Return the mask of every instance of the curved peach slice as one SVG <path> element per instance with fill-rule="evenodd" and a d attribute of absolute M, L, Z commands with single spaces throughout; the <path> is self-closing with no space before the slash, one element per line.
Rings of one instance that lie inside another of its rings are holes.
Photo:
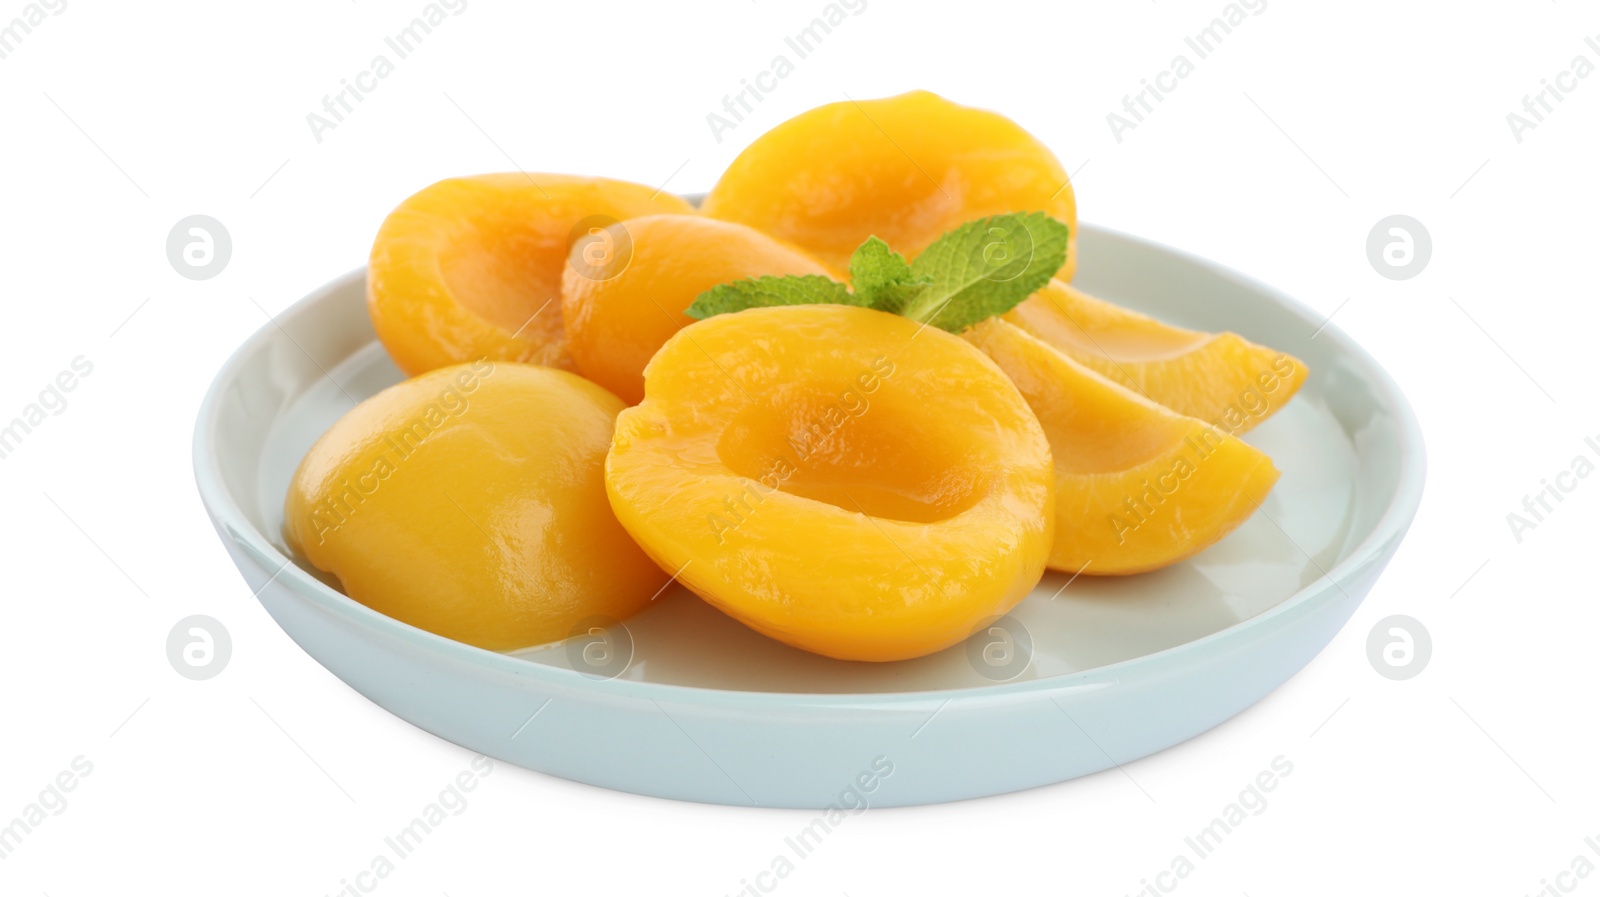
<path fill-rule="evenodd" d="M 1251 515 L 1280 476 L 1268 457 L 1257 449 L 1198 420 L 1178 414 L 1104 378 L 1006 321 L 992 318 L 971 329 L 964 337 L 984 351 L 1009 375 L 1038 418 L 1051 445 L 1056 481 L 1056 534 L 1048 565 L 1056 569 L 1102 575 L 1141 573 L 1185 559 L 1218 541 Z"/>
<path fill-rule="evenodd" d="M 1283 407 L 1297 392 L 1309 371 L 1303 362 L 1292 356 L 1251 342 L 1231 332 L 1213 334 L 1179 328 L 1091 296 L 1057 278 L 1005 315 L 1004 319 L 1101 374 L 1185 416 L 1198 418 L 1230 433 L 1244 433 Z"/>
<path fill-rule="evenodd" d="M 966 221 L 1002 213 L 1043 211 L 1071 227 L 1068 257 L 1058 276 L 1069 280 L 1075 266 L 1077 226 L 1075 198 L 1066 170 L 1047 147 L 1010 119 L 993 112 L 959 105 L 924 90 L 881 99 L 839 102 L 811 109 L 774 127 L 740 153 L 708 195 L 702 209 L 711 216 L 744 223 L 796 245 L 836 271 L 845 269 L 854 250 L 867 238 L 876 235 L 910 259 L 947 231 Z"/>
<path fill-rule="evenodd" d="M 959 338 L 896 315 L 838 304 L 759 308 L 707 318 L 670 338 L 645 370 L 646 399 L 620 415 L 606 470 L 607 491 L 618 518 L 650 556 L 708 602 L 771 638 L 836 659 L 887 661 L 921 656 L 962 641 L 985 619 L 1004 613 L 1027 595 L 1041 576 L 1052 537 L 1054 480 L 1046 438 L 1018 390 L 988 358 Z"/>
<path fill-rule="evenodd" d="M 476 359 L 516 361 L 572 369 L 562 328 L 559 298 L 561 275 L 573 239 L 616 221 L 654 213 L 693 213 L 692 207 L 678 197 L 640 185 L 609 179 L 519 172 L 446 179 L 409 197 L 385 219 L 373 244 L 368 271 L 368 308 L 377 334 L 399 368 L 409 375 Z"/>
<path fill-rule="evenodd" d="M 625 267 L 596 267 L 583 258 L 589 247 L 576 243 L 562 277 L 562 312 L 570 351 L 579 372 L 632 405 L 644 398 L 644 367 L 657 350 L 677 331 L 695 322 L 683 312 L 702 292 L 721 283 L 766 275 L 830 275 L 828 271 L 798 250 L 746 226 L 696 215 L 657 215 L 633 219 L 609 226 L 606 236 L 615 245 L 631 246 L 631 259 Z"/>

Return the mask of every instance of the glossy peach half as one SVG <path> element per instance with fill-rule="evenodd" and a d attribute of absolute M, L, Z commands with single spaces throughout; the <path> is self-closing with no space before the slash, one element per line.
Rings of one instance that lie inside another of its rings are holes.
<path fill-rule="evenodd" d="M 441 180 L 408 198 L 383 221 L 370 254 L 367 305 L 378 336 L 400 369 L 409 375 L 476 359 L 516 361 L 572 369 L 563 328 L 560 301 L 561 276 L 571 243 L 616 221 L 656 213 L 693 213 L 683 199 L 642 185 L 600 178 L 515 172 Z"/>
<path fill-rule="evenodd" d="M 1048 148 L 1012 120 L 994 112 L 960 105 L 924 90 L 881 99 L 847 100 L 817 107 L 783 122 L 751 143 L 731 164 L 705 200 L 704 211 L 711 216 L 743 223 L 801 247 L 831 269 L 844 270 L 852 253 L 868 236 L 877 236 L 910 259 L 945 232 L 971 219 L 1011 212 L 1045 212 L 1072 227 L 1068 258 L 1058 276 L 1070 278 L 1075 268 L 1077 219 L 1074 195 L 1066 170 Z"/>
<path fill-rule="evenodd" d="M 587 258 L 593 244 L 575 244 L 563 275 L 562 308 L 570 352 L 580 372 L 632 405 L 644 398 L 644 370 L 648 361 L 675 332 L 695 322 L 683 312 L 704 290 L 730 281 L 767 275 L 831 275 L 826 269 L 795 248 L 751 228 L 698 215 L 654 215 L 612 224 L 605 235 L 612 245 L 630 246 L 631 260 L 623 267 L 596 265 Z"/>
<path fill-rule="evenodd" d="M 671 337 L 645 370 L 645 400 L 621 414 L 607 465 L 607 490 L 619 520 L 653 559 L 711 604 L 772 638 L 828 657 L 885 662 L 920 656 L 960 642 L 982 621 L 1012 609 L 1040 579 L 1052 539 L 1054 478 L 1047 441 L 1019 392 L 989 359 L 959 338 L 895 315 L 844 305 L 760 308 L 708 318 Z"/>
<path fill-rule="evenodd" d="M 603 469 L 620 400 L 573 373 L 515 363 L 480 361 L 436 370 L 397 384 L 367 399 L 339 419 L 310 449 L 295 472 L 285 503 L 286 532 L 291 545 L 317 568 L 335 575 L 348 596 L 393 618 L 452 639 L 492 650 L 511 650 L 568 638 L 585 619 L 621 620 L 647 604 L 667 578 L 620 527 L 606 500 Z"/>

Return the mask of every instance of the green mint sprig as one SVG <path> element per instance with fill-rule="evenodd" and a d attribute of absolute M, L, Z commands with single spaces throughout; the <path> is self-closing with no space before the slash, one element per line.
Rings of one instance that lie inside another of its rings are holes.
<path fill-rule="evenodd" d="M 872 235 L 853 254 L 850 263 L 850 272 L 853 288 L 857 294 L 869 297 L 869 307 L 897 314 L 903 314 L 907 306 L 931 285 L 929 277 L 916 275 L 903 256 L 891 249 L 886 242 Z"/>
<path fill-rule="evenodd" d="M 1066 261 L 1069 226 L 1041 212 L 996 215 L 969 221 L 942 235 L 911 263 L 876 236 L 870 237 L 854 252 L 849 266 L 853 290 L 821 275 L 750 278 L 705 290 L 685 312 L 696 320 L 754 307 L 809 304 L 841 304 L 866 307 L 897 314 L 957 333 L 985 319 L 1007 312 L 1046 284 Z"/>

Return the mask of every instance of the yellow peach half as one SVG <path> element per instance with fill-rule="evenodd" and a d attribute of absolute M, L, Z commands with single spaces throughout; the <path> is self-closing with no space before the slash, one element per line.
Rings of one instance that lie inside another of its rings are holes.
<path fill-rule="evenodd" d="M 492 650 L 512 650 L 566 638 L 587 618 L 619 621 L 646 605 L 667 579 L 620 526 L 606 502 L 603 467 L 621 401 L 594 384 L 564 371 L 507 362 L 479 361 L 429 372 L 386 389 L 344 414 L 312 447 L 295 472 L 285 503 L 286 533 L 291 546 L 317 568 L 335 575 L 349 597 L 402 622 L 463 642 Z"/>
<path fill-rule="evenodd" d="M 693 214 L 693 208 L 681 198 L 641 185 L 600 178 L 515 172 L 446 179 L 411 196 L 385 218 L 372 247 L 368 275 L 368 307 L 375 331 L 398 367 L 409 375 L 480 358 L 522 362 L 573 369 L 562 325 L 560 290 L 562 271 L 575 236 L 584 237 L 616 221 L 657 213 Z"/>
<path fill-rule="evenodd" d="M 662 347 L 645 370 L 645 400 L 621 414 L 607 465 L 607 490 L 618 518 L 650 556 L 713 605 L 767 636 L 816 653 L 847 660 L 888 661 L 921 656 L 960 642 L 983 620 L 1006 612 L 1029 593 L 1041 575 L 1052 538 L 1054 477 L 1045 437 L 1021 394 L 989 359 L 956 336 L 883 312 L 837 304 L 760 308 L 715 316 L 681 330 Z"/>

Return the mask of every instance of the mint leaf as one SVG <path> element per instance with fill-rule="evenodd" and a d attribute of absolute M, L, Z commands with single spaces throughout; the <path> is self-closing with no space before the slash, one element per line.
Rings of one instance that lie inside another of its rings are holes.
<path fill-rule="evenodd" d="M 893 250 L 880 238 L 871 236 L 857 248 L 850 261 L 851 285 L 857 296 L 865 297 L 869 307 L 897 314 L 927 286 L 927 280 L 917 278 L 903 256 Z"/>
<path fill-rule="evenodd" d="M 754 277 L 716 286 L 701 293 L 684 313 L 696 319 L 758 307 L 815 304 L 836 304 L 871 308 L 900 315 L 956 333 L 987 318 L 1005 313 L 1046 284 L 1066 261 L 1069 227 L 1041 212 L 996 215 L 967 222 L 941 236 L 911 264 L 880 238 L 870 237 L 851 255 L 850 270 L 852 288 L 821 275 Z"/>
<path fill-rule="evenodd" d="M 992 216 L 967 222 L 948 232 L 922 252 L 910 266 L 911 275 L 929 282 L 898 311 L 905 316 L 956 333 L 985 319 L 1010 310 L 1046 284 L 1065 262 L 1069 230 L 1067 225 L 1040 212 Z"/>
<path fill-rule="evenodd" d="M 713 287 L 701 293 L 685 311 L 688 316 L 697 319 L 759 307 L 789 305 L 824 304 L 867 305 L 865 297 L 853 295 L 846 286 L 822 275 L 780 276 L 769 275 L 739 280 Z"/>

